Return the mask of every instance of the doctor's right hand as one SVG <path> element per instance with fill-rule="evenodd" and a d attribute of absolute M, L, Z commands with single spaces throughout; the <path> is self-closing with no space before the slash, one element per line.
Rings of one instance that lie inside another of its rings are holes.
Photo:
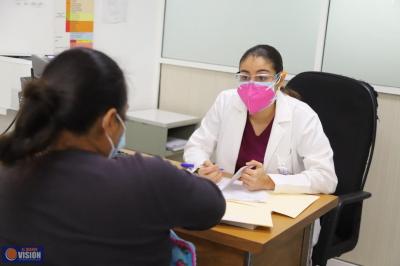
<path fill-rule="evenodd" d="M 208 179 L 214 182 L 214 183 L 218 183 L 222 178 L 222 176 L 223 174 L 218 165 L 212 163 L 211 161 L 207 160 L 203 163 L 203 165 L 199 167 L 198 171 L 198 175 L 199 175 Z"/>
<path fill-rule="evenodd" d="M 254 160 L 250 161 L 245 164 L 250 167 L 244 170 L 240 179 L 243 183 L 244 187 L 245 187 L 250 191 L 260 190 L 264 189 L 268 190 L 272 190 L 275 188 L 275 184 L 269 175 L 265 173 L 264 167 L 262 163 Z"/>

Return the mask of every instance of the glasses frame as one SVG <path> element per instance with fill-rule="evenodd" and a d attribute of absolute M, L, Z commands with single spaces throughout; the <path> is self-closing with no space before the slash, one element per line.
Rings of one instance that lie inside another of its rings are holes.
<path fill-rule="evenodd" d="M 276 75 L 264 73 L 254 75 L 252 80 L 252 76 L 246 73 L 238 72 L 234 74 L 236 79 L 241 82 L 247 82 L 251 81 L 260 82 L 267 82 L 274 81 L 279 75 L 279 73 L 275 74 Z M 269 79 L 273 78 L 272 79 L 272 80 Z"/>

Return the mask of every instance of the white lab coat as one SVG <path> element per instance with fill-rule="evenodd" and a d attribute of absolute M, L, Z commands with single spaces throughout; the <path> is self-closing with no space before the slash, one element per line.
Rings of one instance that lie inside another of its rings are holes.
<path fill-rule="evenodd" d="M 334 192 L 337 184 L 337 179 L 334 168 L 333 159 L 333 153 L 329 141 L 323 131 L 321 123 L 316 113 L 306 104 L 279 91 L 277 95 L 275 116 L 270 137 L 263 162 L 266 173 L 271 177 L 275 184 L 275 192 L 282 193 L 324 193 L 328 194 Z M 215 162 L 227 172 L 234 172 L 247 117 L 247 109 L 237 93 L 236 89 L 221 91 L 213 105 L 201 122 L 201 126 L 193 133 L 185 147 L 184 156 L 184 161 L 194 163 L 196 167 L 200 166 L 204 161 L 215 157 Z"/>

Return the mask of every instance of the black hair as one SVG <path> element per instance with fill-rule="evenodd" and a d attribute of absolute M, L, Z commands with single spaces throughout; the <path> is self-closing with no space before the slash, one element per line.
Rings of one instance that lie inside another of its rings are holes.
<path fill-rule="evenodd" d="M 125 118 L 124 112 L 127 101 L 127 92 L 125 79 L 122 71 L 114 60 L 103 53 L 92 49 L 84 48 L 75 48 L 63 52 L 54 58 L 46 67 L 41 78 L 29 82 L 23 89 L 23 103 L 18 113 L 14 130 L 7 134 L 0 137 L 0 161 L 6 164 L 11 164 L 19 160 L 30 158 L 46 150 L 58 136 L 63 129 L 79 135 L 87 132 L 100 116 L 104 114 L 111 108 L 115 108 L 122 118 Z"/>
<path fill-rule="evenodd" d="M 256 57 L 260 57 L 264 58 L 264 60 L 271 62 L 274 69 L 277 74 L 283 71 L 283 62 L 282 57 L 278 50 L 275 48 L 269 45 L 261 44 L 263 45 L 257 45 L 247 50 L 242 56 L 239 62 L 239 64 L 240 64 L 250 56 Z M 300 95 L 297 92 L 285 87 L 281 87 L 281 91 L 290 96 L 300 99 Z"/>
<path fill-rule="evenodd" d="M 283 69 L 283 61 L 281 56 L 277 49 L 271 46 L 267 45 L 257 45 L 247 50 L 242 56 L 240 60 L 240 64 L 250 56 L 257 57 L 261 57 L 270 62 L 271 62 L 276 73 L 280 73 Z"/>

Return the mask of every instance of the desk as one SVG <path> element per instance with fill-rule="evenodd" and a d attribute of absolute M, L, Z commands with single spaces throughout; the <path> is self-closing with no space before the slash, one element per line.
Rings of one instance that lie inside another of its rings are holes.
<path fill-rule="evenodd" d="M 221 224 L 204 231 L 191 231 L 179 228 L 174 229 L 180 237 L 192 242 L 196 245 L 197 260 L 199 266 L 245 266 L 250 265 L 255 266 L 259 265 L 266 266 L 284 266 L 299 265 L 306 266 L 308 254 L 310 247 L 311 228 L 314 221 L 335 207 L 338 203 L 337 197 L 332 195 L 320 195 L 319 199 L 311 205 L 297 217 L 295 219 L 274 213 L 272 214 L 273 224 L 273 228 L 259 228 L 251 230 L 233 226 Z M 170 160 L 171 163 L 179 167 L 179 163 Z M 130 154 L 135 153 L 129 150 L 123 150 Z"/>
<path fill-rule="evenodd" d="M 197 258 L 199 266 L 213 265 L 224 266 L 222 265 L 237 266 L 252 265 L 275 266 L 306 265 L 308 253 L 310 245 L 310 232 L 313 222 L 327 212 L 336 206 L 338 201 L 336 196 L 328 195 L 321 195 L 319 199 L 311 205 L 302 213 L 298 217 L 294 219 L 278 214 L 273 213 L 272 217 L 274 225 L 274 228 L 258 228 L 254 230 L 250 230 L 232 226 L 220 224 L 206 231 L 190 231 L 182 229 L 176 229 L 177 234 L 183 238 L 192 242 L 196 245 Z"/>

